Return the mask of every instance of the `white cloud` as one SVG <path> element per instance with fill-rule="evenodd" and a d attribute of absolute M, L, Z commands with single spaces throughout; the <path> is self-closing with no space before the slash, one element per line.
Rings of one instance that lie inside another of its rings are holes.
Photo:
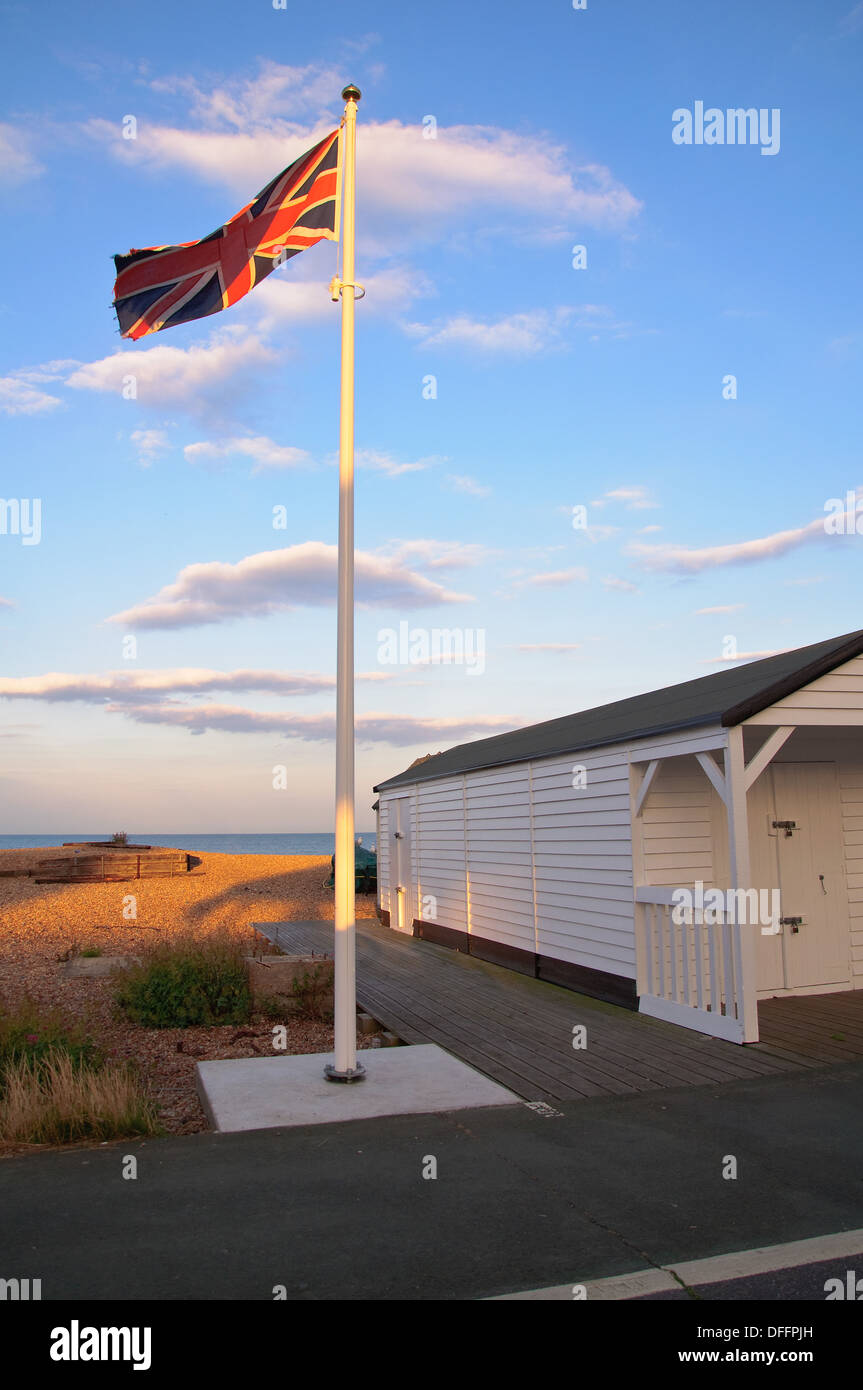
<path fill-rule="evenodd" d="M 517 312 L 492 321 L 473 318 L 466 314 L 454 315 L 440 324 L 403 323 L 404 330 L 425 348 L 455 346 L 490 355 L 531 356 L 544 351 L 558 350 L 567 345 L 566 330 L 587 330 L 593 342 L 607 335 L 618 338 L 631 336 L 633 326 L 615 320 L 608 306 L 586 304 Z M 620 500 L 626 500 L 629 490 L 620 491 Z M 645 502 L 641 505 L 656 505 Z"/>
<path fill-rule="evenodd" d="M 628 485 L 612 489 L 604 493 L 601 498 L 594 500 L 590 505 L 594 507 L 604 507 L 609 501 L 622 503 L 630 510 L 656 509 L 659 504 L 652 500 L 648 493 L 648 489 L 643 485 Z M 660 529 L 656 527 L 642 529 Z"/>
<path fill-rule="evenodd" d="M 540 573 L 531 576 L 521 583 L 536 587 L 559 587 L 575 582 L 588 582 L 588 571 L 582 567 L 575 567 L 569 569 L 557 571 Z"/>
<path fill-rule="evenodd" d="M 213 561 L 189 565 L 157 595 L 108 619 L 131 628 L 148 629 L 196 626 L 249 616 L 261 616 L 302 606 L 330 605 L 336 601 L 337 546 L 311 541 L 291 547 L 251 555 L 235 563 Z M 355 557 L 357 603 L 361 606 L 382 606 L 409 609 L 470 601 L 470 596 L 451 591 L 386 556 L 358 551 Z"/>
<path fill-rule="evenodd" d="M 151 347 L 120 350 L 100 360 L 78 365 L 68 378 L 67 385 L 75 389 L 121 394 L 129 378 L 134 378 L 135 398 L 140 404 L 152 407 L 169 405 L 202 415 L 221 402 L 226 384 L 238 375 L 267 365 L 276 359 L 276 353 L 253 334 L 233 328 L 214 334 L 207 345 L 184 348 L 160 342 Z"/>
<path fill-rule="evenodd" d="M 317 673 L 282 672 L 248 669 L 221 671 L 202 668 L 173 668 L 164 670 L 114 671 L 97 674 L 48 673 L 33 677 L 0 677 L 0 699 L 39 699 L 50 702 L 85 702 L 101 704 L 108 700 L 135 703 L 151 701 L 153 696 L 194 695 L 216 691 L 268 692 L 286 696 L 315 694 L 335 689 L 335 677 Z M 372 672 L 357 674 L 358 681 L 378 681 L 395 679 L 390 673 Z"/>
<path fill-rule="evenodd" d="M 742 602 L 737 604 L 719 605 L 701 608 L 695 611 L 697 615 L 704 615 L 727 614 L 741 610 L 746 606 Z"/>
<path fill-rule="evenodd" d="M 60 399 L 36 388 L 18 372 L 9 376 L 0 378 L 0 411 L 10 415 L 39 413 L 57 408 L 61 403 Z"/>
<path fill-rule="evenodd" d="M 790 649 L 784 648 L 736 653 L 736 655 L 724 655 L 713 658 L 703 659 L 702 664 L 725 664 L 763 659 L 774 656 Z"/>
<path fill-rule="evenodd" d="M 579 531 L 575 534 L 582 534 L 592 543 L 597 543 L 602 542 L 618 534 L 621 529 L 619 526 L 598 524 L 594 523 Z"/>
<path fill-rule="evenodd" d="M 27 133 L 10 124 L 2 123 L 0 127 L 0 182 L 14 186 L 30 180 L 44 172 L 44 168 L 33 154 L 31 140 Z"/>
<path fill-rule="evenodd" d="M 434 570 L 475 567 L 490 554 L 486 547 L 478 543 L 467 543 L 429 539 L 415 539 L 406 541 L 394 541 L 384 550 L 397 564 L 409 563 Z"/>
<path fill-rule="evenodd" d="M 560 308 L 554 311 L 541 310 L 512 314 L 491 322 L 477 320 L 465 315 L 452 317 L 438 328 L 415 323 L 407 326 L 408 331 L 419 340 L 423 347 L 460 346 L 485 353 L 524 356 L 534 355 L 542 351 L 559 346 L 562 340 L 562 331 L 571 313 L 570 309 Z"/>
<path fill-rule="evenodd" d="M 383 452 L 369 449 L 361 449 L 356 452 L 356 467 L 382 473 L 390 478 L 426 470 L 440 462 L 439 458 L 431 456 L 410 462 L 400 461 Z"/>
<path fill-rule="evenodd" d="M 196 442 L 184 447 L 184 455 L 189 462 L 230 457 L 234 455 L 241 455 L 254 461 L 253 474 L 269 469 L 288 469 L 312 464 L 311 456 L 304 450 L 291 446 L 280 446 L 264 435 L 224 439 L 217 443 L 209 441 Z"/>
<path fill-rule="evenodd" d="M 691 574 L 731 564 L 756 562 L 776 557 L 809 542 L 825 538 L 825 518 L 819 518 L 806 525 L 747 541 L 697 548 L 692 548 L 672 543 L 661 545 L 648 545 L 634 542 L 626 549 L 644 569 Z"/>
<path fill-rule="evenodd" d="M 601 164 L 573 165 L 563 145 L 491 126 L 438 126 L 436 139 L 424 139 L 422 125 L 361 119 L 358 126 L 358 193 L 365 244 L 376 252 L 403 246 L 408 233 L 413 239 L 448 236 L 473 212 L 498 233 L 569 237 L 578 226 L 625 228 L 637 217 L 642 204 Z M 267 61 L 252 80 L 227 81 L 204 88 L 189 78 L 177 77 L 150 84 L 160 94 L 180 97 L 196 128 L 149 120 L 140 124 L 136 141 L 123 140 L 115 122 L 97 120 L 84 127 L 119 159 L 160 169 L 181 169 L 224 188 L 243 201 L 336 125 L 342 113 L 336 96 L 343 82 L 332 68 L 291 67 Z M 200 234 L 193 228 L 175 233 L 178 242 Z"/>
<path fill-rule="evenodd" d="M 205 125 L 243 130 L 254 126 L 263 127 L 294 116 L 307 119 L 312 112 L 319 120 L 326 120 L 335 93 L 344 85 L 335 69 L 319 65 L 291 66 L 264 59 L 255 78 L 236 78 L 217 86 L 209 85 L 205 88 L 190 76 L 176 75 L 154 79 L 149 84 L 152 91 L 178 96 L 194 117 Z"/>
<path fill-rule="evenodd" d="M 834 357 L 841 361 L 846 361 L 856 356 L 863 337 L 859 332 L 851 332 L 837 337 L 829 341 L 827 345 L 827 351 Z"/>
<path fill-rule="evenodd" d="M 153 704 L 107 705 L 108 712 L 124 714 L 138 722 L 184 728 L 194 734 L 203 734 L 207 731 L 278 734 L 307 741 L 333 741 L 335 736 L 335 714 L 329 713 L 303 715 L 279 712 L 264 712 L 228 705 L 186 706 L 188 705 Z M 484 716 L 439 719 L 380 713 L 358 714 L 355 723 L 357 741 L 362 745 L 375 744 L 409 747 L 428 742 L 455 742 L 478 735 L 499 733 L 514 728 L 514 721 L 502 717 Z"/>
<path fill-rule="evenodd" d="M 150 466 L 155 459 L 170 449 L 170 442 L 166 432 L 161 429 L 140 429 L 132 432 L 130 438 L 136 450 L 139 463 L 144 467 Z"/>
<path fill-rule="evenodd" d="M 477 206 L 492 210 L 498 226 L 505 211 L 526 216 L 535 225 L 541 217 L 546 231 L 552 221 L 562 232 L 573 225 L 624 226 L 640 211 L 641 204 L 599 164 L 572 169 L 565 148 L 496 127 L 465 126 L 439 127 L 436 140 L 422 140 L 419 126 L 391 122 L 360 124 L 358 171 L 372 209 L 428 226 L 429 222 L 451 227 L 452 215 Z"/>
<path fill-rule="evenodd" d="M 359 215 L 366 254 L 398 253 L 410 241 L 452 238 L 454 229 L 478 224 L 497 235 L 565 239 L 584 227 L 626 229 L 638 216 L 642 203 L 600 163 L 575 164 L 562 144 L 489 125 L 439 125 L 434 139 L 425 139 L 421 124 L 365 120 L 361 111 L 357 139 Z M 149 84 L 169 109 L 174 103 L 179 117 L 141 121 L 136 140 L 123 140 L 116 121 L 92 120 L 82 128 L 125 163 L 161 170 L 180 170 L 226 190 L 225 219 L 282 169 L 338 124 L 343 111 L 337 96 L 343 79 L 329 67 L 292 67 L 267 61 L 253 78 L 203 85 L 180 75 Z M 178 227 L 164 233 L 177 243 L 201 235 L 199 229 Z"/>
<path fill-rule="evenodd" d="M 611 590 L 630 593 L 638 592 L 637 586 L 631 582 L 619 577 L 609 576 L 602 579 L 602 586 L 607 590 Z"/>
<path fill-rule="evenodd" d="M 581 649 L 583 644 L 579 643 L 536 643 L 532 644 L 519 644 L 518 650 L 524 652 L 570 653 Z"/>
<path fill-rule="evenodd" d="M 447 475 L 446 481 L 451 490 L 464 494 L 481 498 L 490 495 L 492 491 L 491 487 L 480 483 L 469 475 L 451 475 Z"/>
<path fill-rule="evenodd" d="M 281 470 L 315 466 L 315 461 L 306 450 L 293 446 L 280 445 L 266 436 L 240 436 L 214 441 L 198 441 L 184 447 L 184 455 L 190 463 L 222 459 L 238 455 L 254 460 L 253 475 L 268 469 Z M 438 458 L 430 457 L 413 461 L 401 461 L 381 451 L 361 449 L 356 451 L 355 459 L 356 467 L 394 477 L 426 470 L 439 462 Z M 338 458 L 334 455 L 329 462 L 337 466 Z"/>

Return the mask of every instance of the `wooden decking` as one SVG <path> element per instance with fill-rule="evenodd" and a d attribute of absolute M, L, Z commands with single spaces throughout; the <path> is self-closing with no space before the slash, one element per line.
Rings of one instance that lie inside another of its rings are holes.
<path fill-rule="evenodd" d="M 744 1047 L 702 1035 L 551 985 L 363 920 L 357 929 L 357 991 L 359 1004 L 407 1043 L 435 1043 L 527 1100 L 554 1103 L 769 1076 L 863 1057 L 863 992 L 770 1000 L 761 1005 L 762 1043 Z M 257 923 L 257 929 L 287 953 L 332 951 L 332 922 Z M 573 1028 L 585 1025 L 588 1045 L 573 1049 Z"/>
<path fill-rule="evenodd" d="M 760 1049 L 775 1051 L 783 1050 L 794 1056 L 803 1058 L 808 1065 L 826 1065 L 848 1061 L 863 1060 L 863 989 L 818 995 L 777 997 L 761 1001 L 759 1007 Z"/>

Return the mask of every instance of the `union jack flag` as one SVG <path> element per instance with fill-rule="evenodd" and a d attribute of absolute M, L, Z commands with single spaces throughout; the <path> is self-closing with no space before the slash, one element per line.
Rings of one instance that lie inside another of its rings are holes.
<path fill-rule="evenodd" d="M 280 263 L 322 239 L 338 240 L 339 194 L 339 133 L 337 129 L 278 175 L 253 200 L 225 224 L 200 241 L 134 250 L 114 257 L 117 274 L 113 300 L 122 336 L 135 340 L 168 327 L 208 316 L 234 304 Z"/>

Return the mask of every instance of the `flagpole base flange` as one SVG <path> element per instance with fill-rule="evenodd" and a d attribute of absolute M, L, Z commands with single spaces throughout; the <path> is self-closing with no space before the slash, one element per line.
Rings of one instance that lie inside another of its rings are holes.
<path fill-rule="evenodd" d="M 349 1068 L 343 1071 L 339 1070 L 332 1064 L 326 1064 L 324 1070 L 325 1079 L 329 1081 L 350 1084 L 364 1080 L 366 1076 L 365 1068 L 358 1064 L 355 1068 Z"/>

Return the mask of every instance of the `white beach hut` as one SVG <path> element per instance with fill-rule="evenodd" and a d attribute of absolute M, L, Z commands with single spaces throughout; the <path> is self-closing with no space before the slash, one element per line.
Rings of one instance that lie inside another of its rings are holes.
<path fill-rule="evenodd" d="M 863 630 L 716 674 L 461 746 L 421 761 L 378 785 L 378 878 L 380 919 L 389 926 L 564 986 L 736 1042 L 758 1041 L 758 998 L 863 988 Z"/>

